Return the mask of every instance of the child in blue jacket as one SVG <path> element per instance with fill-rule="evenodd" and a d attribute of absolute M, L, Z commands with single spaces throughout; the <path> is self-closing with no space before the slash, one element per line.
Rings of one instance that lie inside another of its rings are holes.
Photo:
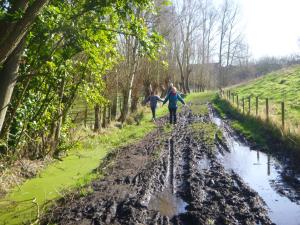
<path fill-rule="evenodd" d="M 170 124 L 176 124 L 177 120 L 176 112 L 177 110 L 177 105 L 178 99 L 184 106 L 185 104 L 185 103 L 181 96 L 177 92 L 177 90 L 174 86 L 171 91 L 167 96 L 163 102 L 163 106 L 168 100 L 169 102 L 169 107 L 168 105 L 170 116 Z"/>
<path fill-rule="evenodd" d="M 159 101 L 163 102 L 164 100 L 162 99 L 152 91 L 150 96 L 147 98 L 146 103 L 149 102 L 150 102 L 150 106 L 152 113 L 153 121 L 157 120 L 156 119 L 156 110 L 158 101 Z"/>

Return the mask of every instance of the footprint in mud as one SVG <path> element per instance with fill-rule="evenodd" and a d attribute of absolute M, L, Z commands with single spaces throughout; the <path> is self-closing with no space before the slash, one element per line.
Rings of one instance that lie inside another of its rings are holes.
<path fill-rule="evenodd" d="M 161 215 L 171 218 L 176 215 L 187 212 L 186 207 L 188 204 L 179 197 L 174 194 L 172 194 L 171 190 L 167 189 L 164 190 L 164 191 L 152 196 L 149 203 L 148 208 L 151 210 L 159 211 Z"/>

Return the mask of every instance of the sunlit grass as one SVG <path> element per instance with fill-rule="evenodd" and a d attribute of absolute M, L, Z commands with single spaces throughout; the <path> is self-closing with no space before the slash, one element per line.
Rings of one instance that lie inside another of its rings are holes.
<path fill-rule="evenodd" d="M 273 123 L 257 117 L 251 115 L 243 114 L 238 110 L 234 107 L 227 101 L 218 97 L 216 97 L 213 101 L 214 106 L 219 113 L 221 117 L 226 118 L 230 117 L 230 124 L 233 129 L 244 136 L 248 140 L 258 148 L 264 150 L 272 152 L 279 151 L 289 151 L 295 153 L 295 156 L 300 158 L 300 137 L 294 134 L 289 133 L 285 133 Z"/>
<path fill-rule="evenodd" d="M 132 143 L 143 138 L 148 133 L 157 127 L 151 120 L 150 110 L 146 107 L 145 112 L 145 117 L 140 121 L 140 125 L 127 125 L 120 129 L 116 127 L 111 128 L 105 132 L 98 135 L 90 136 L 87 135 L 85 140 L 80 142 L 79 146 L 69 152 L 68 156 L 64 157 L 62 161 L 57 161 L 51 164 L 35 178 L 26 181 L 25 183 L 11 191 L 4 199 L 0 200 L 0 224 L 20 224 L 33 222 L 37 217 L 37 205 L 42 212 L 44 204 L 61 197 L 70 189 L 83 186 L 96 176 L 101 176 L 101 174 L 95 174 L 91 172 L 98 167 L 102 160 L 112 149 Z M 160 107 L 157 112 L 158 116 L 164 116 L 167 112 L 167 107 Z"/>
<path fill-rule="evenodd" d="M 191 106 L 190 107 L 194 115 L 206 115 L 208 114 L 208 110 L 207 103 L 212 101 L 212 100 L 216 94 L 216 92 L 210 91 L 206 92 L 198 93 L 192 93 L 185 98 L 185 100 L 187 103 L 192 102 Z"/>
<path fill-rule="evenodd" d="M 285 127 L 286 131 L 293 133 L 300 134 L 300 66 L 295 66 L 290 68 L 277 71 L 239 86 L 231 88 L 232 93 L 238 94 L 240 101 L 245 97 L 245 112 L 248 112 L 248 97 L 251 96 L 251 114 L 254 115 L 256 114 L 255 110 L 255 106 L 256 102 L 255 97 L 259 97 L 258 106 L 258 114 L 261 119 L 266 119 L 266 98 L 270 99 L 269 100 L 269 117 L 273 122 L 279 126 L 281 126 L 281 102 L 284 101 L 285 105 Z M 240 108 L 242 104 L 240 103 Z"/>

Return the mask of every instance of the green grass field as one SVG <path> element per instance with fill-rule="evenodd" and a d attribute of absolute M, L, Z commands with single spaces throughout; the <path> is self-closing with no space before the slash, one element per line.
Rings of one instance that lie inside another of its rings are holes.
<path fill-rule="evenodd" d="M 102 176 L 91 172 L 98 167 L 104 157 L 112 150 L 121 146 L 127 145 L 143 138 L 148 133 L 152 131 L 156 126 L 151 120 L 151 114 L 149 108 L 147 107 L 143 118 L 140 125 L 128 125 L 121 129 L 114 127 L 107 130 L 101 134 L 88 137 L 83 141 L 74 149 L 61 161 L 56 161 L 43 170 L 37 177 L 28 180 L 20 186 L 12 190 L 4 199 L 0 199 L 0 225 L 9 224 L 29 224 L 37 220 L 38 210 L 42 213 L 46 204 L 61 197 L 75 188 L 82 187 L 96 177 Z M 187 102 L 193 101 L 203 103 L 212 98 L 213 92 L 200 94 L 196 93 L 191 94 L 184 100 Z M 167 106 L 157 108 L 157 117 L 165 116 L 168 112 Z"/>
<path fill-rule="evenodd" d="M 259 104 L 258 111 L 261 118 L 265 118 L 265 107 L 266 98 L 269 98 L 269 107 L 270 117 L 271 121 L 279 125 L 281 124 L 281 102 L 284 101 L 285 103 L 285 109 L 286 127 L 290 132 L 300 134 L 299 123 L 300 125 L 300 66 L 294 66 L 289 68 L 280 70 L 259 78 L 251 81 L 247 83 L 230 88 L 231 92 L 238 95 L 240 101 L 245 97 L 245 112 L 248 112 L 248 97 L 251 96 L 251 113 L 255 115 L 255 97 L 259 97 Z M 240 106 L 242 105 L 240 102 Z"/>

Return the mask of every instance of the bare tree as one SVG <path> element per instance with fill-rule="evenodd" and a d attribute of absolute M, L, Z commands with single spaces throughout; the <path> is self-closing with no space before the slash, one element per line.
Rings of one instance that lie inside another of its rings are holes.
<path fill-rule="evenodd" d="M 124 122 L 129 112 L 129 107 L 131 102 L 132 92 L 135 77 L 138 66 L 138 62 L 139 58 L 138 51 L 139 44 L 137 38 L 133 36 L 120 36 L 121 43 L 120 48 L 119 48 L 124 57 L 124 61 L 122 63 L 121 61 L 120 70 L 120 89 L 121 87 L 123 97 L 123 101 L 121 113 L 119 120 L 122 122 Z"/>
<path fill-rule="evenodd" d="M 177 63 L 179 67 L 182 87 L 184 93 L 190 93 L 189 82 L 192 69 L 191 65 L 194 60 L 195 56 L 193 47 L 193 43 L 195 40 L 197 30 L 200 26 L 201 22 L 199 19 L 199 13 L 201 13 L 200 7 L 201 5 L 201 1 L 188 0 L 178 3 L 178 11 L 180 12 L 179 17 L 179 28 L 180 34 L 176 44 L 175 43 Z"/>

